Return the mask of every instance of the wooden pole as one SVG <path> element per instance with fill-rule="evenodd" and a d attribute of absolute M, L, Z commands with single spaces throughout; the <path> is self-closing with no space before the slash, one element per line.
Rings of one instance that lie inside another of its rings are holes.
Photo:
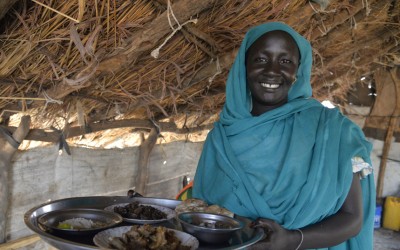
<path fill-rule="evenodd" d="M 42 239 L 37 235 L 32 235 L 26 237 L 11 241 L 6 243 L 0 244 L 0 250 L 20 249 L 24 249 L 23 248 L 27 249 L 30 247 L 34 246 L 34 244 L 36 244 Z M 54 250 L 56 249 L 51 247 L 49 250 Z"/>
<path fill-rule="evenodd" d="M 399 99 L 400 91 L 400 68 L 398 67 L 391 70 L 391 76 L 395 86 L 396 107 L 395 108 L 392 116 L 390 120 L 389 125 L 386 136 L 384 145 L 383 147 L 381 160 L 379 168 L 379 173 L 377 183 L 377 200 L 382 200 L 383 198 L 382 196 L 383 192 L 384 180 L 386 168 L 387 159 L 389 154 L 391 143 L 396 126 L 398 126 L 399 122 L 400 108 L 400 97 Z"/>
<path fill-rule="evenodd" d="M 142 142 L 139 148 L 138 172 L 137 173 L 135 180 L 135 191 L 140 194 L 144 196 L 146 196 L 146 187 L 148 180 L 148 166 L 149 156 L 153 148 L 156 143 L 158 136 L 158 132 L 156 128 L 152 128 L 149 135 L 147 139 L 145 141 L 143 133 L 141 133 L 142 138 Z"/>
<path fill-rule="evenodd" d="M 398 118 L 396 117 L 391 117 L 383 148 L 382 155 L 379 168 L 379 173 L 377 183 L 377 200 L 381 200 L 383 198 L 382 195 L 383 191 L 384 179 L 386 169 L 386 165 L 388 156 L 390 149 L 391 143 L 393 136 L 395 126 L 398 122 Z"/>
<path fill-rule="evenodd" d="M 0 133 L 0 243 L 5 242 L 6 236 L 6 228 L 7 216 L 8 208 L 10 203 L 9 198 L 9 189 L 8 185 L 9 181 L 9 176 L 11 165 L 11 160 L 13 156 L 17 150 L 20 142 L 22 142 L 28 133 L 30 126 L 30 116 L 23 116 L 21 119 L 20 125 L 12 135 L 5 132 Z M 11 142 L 9 141 L 12 136 Z"/>
<path fill-rule="evenodd" d="M 129 128 L 136 129 L 140 131 L 149 131 L 154 125 L 148 120 L 130 119 L 121 120 L 107 121 L 87 124 L 87 129 L 90 131 L 85 131 L 85 127 L 79 126 L 71 127 L 64 131 L 64 135 L 66 139 L 87 134 L 101 131 L 110 129 L 125 128 Z M 178 128 L 175 123 L 171 122 L 159 122 L 160 131 L 165 132 L 170 132 L 174 133 L 181 134 L 193 133 L 213 128 L 213 124 L 208 124 L 200 126 L 188 128 Z M 29 140 L 47 142 L 59 142 L 60 137 L 60 133 L 56 131 L 48 131 L 48 129 L 32 129 L 24 140 Z M 5 128 L 12 132 L 16 131 L 17 127 L 9 126 Z"/>

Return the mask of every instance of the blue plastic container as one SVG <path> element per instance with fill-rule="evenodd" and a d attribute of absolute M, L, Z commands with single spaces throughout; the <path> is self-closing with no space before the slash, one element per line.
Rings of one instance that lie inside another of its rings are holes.
<path fill-rule="evenodd" d="M 374 228 L 380 228 L 381 226 L 381 220 L 382 210 L 382 206 L 380 205 L 376 205 L 375 215 L 374 220 Z"/>

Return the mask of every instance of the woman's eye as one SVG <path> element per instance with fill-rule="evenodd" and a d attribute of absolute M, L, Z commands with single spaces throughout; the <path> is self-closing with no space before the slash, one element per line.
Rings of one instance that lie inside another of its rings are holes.
<path fill-rule="evenodd" d="M 256 60 L 254 61 L 259 62 L 267 62 L 267 59 L 265 58 L 256 58 Z"/>
<path fill-rule="evenodd" d="M 281 63 L 284 64 L 290 63 L 293 62 L 287 59 L 283 59 L 282 58 Z"/>

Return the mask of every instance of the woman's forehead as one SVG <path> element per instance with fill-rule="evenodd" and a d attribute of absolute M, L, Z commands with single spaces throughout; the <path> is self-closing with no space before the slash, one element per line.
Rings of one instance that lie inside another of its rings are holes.
<path fill-rule="evenodd" d="M 273 30 L 275 31 L 270 31 L 265 33 L 255 40 L 250 46 L 250 48 L 253 44 L 265 42 L 266 40 L 273 39 L 281 39 L 289 43 L 293 44 L 297 46 L 297 44 L 293 37 L 288 33 L 284 31 L 280 30 Z"/>
<path fill-rule="evenodd" d="M 298 53 L 299 49 L 297 44 L 293 37 L 288 33 L 284 31 L 280 30 L 273 30 L 275 31 L 270 31 L 265 33 L 255 40 L 248 48 L 246 52 L 246 54 L 254 52 L 261 49 L 264 49 L 265 47 L 277 45 L 276 41 L 283 42 L 278 45 L 282 45 L 288 48 L 289 50 L 295 52 L 293 53 Z"/>

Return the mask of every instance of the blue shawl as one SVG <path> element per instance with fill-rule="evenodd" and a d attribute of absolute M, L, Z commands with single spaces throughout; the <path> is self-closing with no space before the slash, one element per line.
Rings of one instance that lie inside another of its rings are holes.
<path fill-rule="evenodd" d="M 236 214 L 254 219 L 260 217 L 272 219 L 288 229 L 300 228 L 316 223 L 337 212 L 345 201 L 353 178 L 351 158 L 358 155 L 371 165 L 370 157 L 371 145 L 365 138 L 360 128 L 344 116 L 336 109 L 328 109 L 311 97 L 312 93 L 310 78 L 312 63 L 312 51 L 310 43 L 290 27 L 281 23 L 268 23 L 253 28 L 246 34 L 229 74 L 226 86 L 226 102 L 220 115 L 220 119 L 208 135 L 198 165 L 194 181 L 193 196 L 227 208 Z M 251 115 L 251 95 L 246 83 L 245 57 L 246 51 L 253 42 L 263 34 L 273 30 L 283 30 L 291 35 L 299 47 L 301 59 L 296 81 L 289 91 L 288 102 L 282 106 L 256 117 Z M 364 219 L 363 228 L 359 234 L 343 243 L 330 249 L 356 249 L 365 250 L 372 249 L 373 226 L 375 202 L 375 188 L 372 174 L 361 180 L 363 196 Z"/>

